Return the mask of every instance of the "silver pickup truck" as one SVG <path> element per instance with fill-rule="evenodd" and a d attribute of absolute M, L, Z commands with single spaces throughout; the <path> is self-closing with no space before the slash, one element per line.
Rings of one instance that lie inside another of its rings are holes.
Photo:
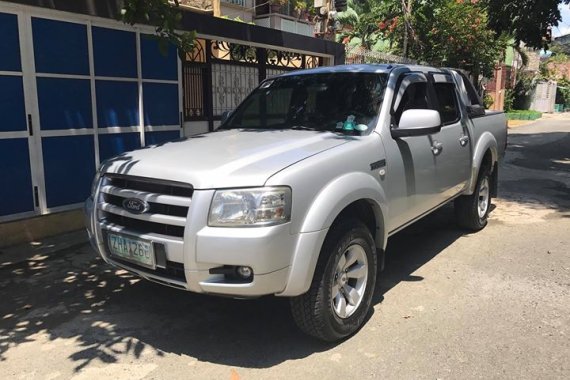
<path fill-rule="evenodd" d="M 469 80 L 460 71 L 408 65 L 347 65 L 292 72 L 263 81 L 223 122 L 217 131 L 126 153 L 104 162 L 93 182 L 92 195 L 86 202 L 86 221 L 92 244 L 106 262 L 163 285 L 195 292 L 244 298 L 271 295 L 289 297 L 294 319 L 304 332 L 326 341 L 339 340 L 357 331 L 370 311 L 375 284 L 383 265 L 387 238 L 448 202 L 454 201 L 458 225 L 474 232 L 486 226 L 491 199 L 497 192 L 498 160 L 503 156 L 507 140 L 505 115 L 486 111 Z"/>

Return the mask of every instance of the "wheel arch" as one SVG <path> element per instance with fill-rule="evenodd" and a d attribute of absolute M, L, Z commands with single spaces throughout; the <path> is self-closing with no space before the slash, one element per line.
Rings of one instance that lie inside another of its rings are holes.
<path fill-rule="evenodd" d="M 301 232 L 315 231 L 330 228 L 339 217 L 351 215 L 360 219 L 369 227 L 378 248 L 385 248 L 386 240 L 386 235 L 384 230 L 387 207 L 385 193 L 377 180 L 369 174 L 359 173 L 351 173 L 336 179 L 323 188 L 315 198 L 307 213 L 301 227 Z"/>
<path fill-rule="evenodd" d="M 474 151 L 472 163 L 471 175 L 466 194 L 470 195 L 474 192 L 480 170 L 487 164 L 494 173 L 497 169 L 496 164 L 498 161 L 498 148 L 496 138 L 489 132 L 484 132 L 480 137 Z M 493 186 L 497 186 L 496 180 L 494 180 Z"/>
<path fill-rule="evenodd" d="M 370 175 L 363 173 L 352 173 L 336 179 L 323 188 L 315 198 L 308 210 L 300 231 L 300 237 L 291 263 L 290 272 L 286 287 L 280 296 L 296 296 L 304 293 L 309 289 L 320 254 L 323 245 L 332 225 L 343 218 L 355 216 L 368 226 L 374 239 L 377 251 L 380 255 L 378 263 L 383 267 L 383 255 L 387 240 L 387 234 L 385 230 L 387 210 L 384 192 L 377 180 Z"/>

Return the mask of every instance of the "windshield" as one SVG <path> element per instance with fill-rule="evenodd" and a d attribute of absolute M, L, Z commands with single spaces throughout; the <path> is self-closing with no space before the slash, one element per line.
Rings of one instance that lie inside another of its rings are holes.
<path fill-rule="evenodd" d="M 325 74 L 293 75 L 266 80 L 235 110 L 221 128 L 228 129 L 234 128 L 257 129 L 280 129 L 287 128 L 338 131 L 355 129 L 362 132 L 374 128 L 385 91 L 387 79 L 386 74 L 366 73 L 329 73 Z"/>

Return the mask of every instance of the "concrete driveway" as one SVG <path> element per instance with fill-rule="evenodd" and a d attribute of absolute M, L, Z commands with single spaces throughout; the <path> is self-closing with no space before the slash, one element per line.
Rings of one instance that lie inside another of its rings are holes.
<path fill-rule="evenodd" d="M 19 260 L 12 254 L 0 254 L 0 372 L 3 378 L 147 378 L 160 379 L 191 378 L 206 379 L 387 378 L 391 379 L 524 378 L 570 378 L 570 120 L 558 117 L 510 130 L 508 155 L 501 168 L 500 198 L 496 200 L 488 228 L 476 234 L 466 235 L 452 222 L 452 208 L 446 207 L 390 239 L 386 271 L 380 281 L 373 313 L 360 333 L 337 345 L 319 343 L 299 333 L 290 318 L 287 300 L 275 298 L 242 301 L 191 294 L 143 281 L 103 264 L 85 243 L 42 256 L 41 249 L 29 247 L 27 260 Z"/>

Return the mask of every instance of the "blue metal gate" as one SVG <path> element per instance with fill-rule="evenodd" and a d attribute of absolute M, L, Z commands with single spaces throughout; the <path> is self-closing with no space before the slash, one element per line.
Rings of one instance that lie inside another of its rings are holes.
<path fill-rule="evenodd" d="M 0 217 L 7 215 L 26 216 L 35 213 L 30 158 L 30 146 L 24 95 L 24 83 L 20 50 L 18 17 L 16 14 L 0 13 L 0 55 L 0 211 Z"/>
<path fill-rule="evenodd" d="M 72 17 L 34 8 L 0 4 L 0 116 L 0 221 L 7 220 L 79 207 L 89 194 L 91 180 L 100 161 L 126 151 L 177 138 L 181 136 L 180 103 L 181 94 L 180 79 L 181 67 L 175 49 L 171 47 L 164 55 L 158 47 L 158 42 L 143 30 L 133 28 L 111 21 L 94 19 L 83 16 Z"/>

